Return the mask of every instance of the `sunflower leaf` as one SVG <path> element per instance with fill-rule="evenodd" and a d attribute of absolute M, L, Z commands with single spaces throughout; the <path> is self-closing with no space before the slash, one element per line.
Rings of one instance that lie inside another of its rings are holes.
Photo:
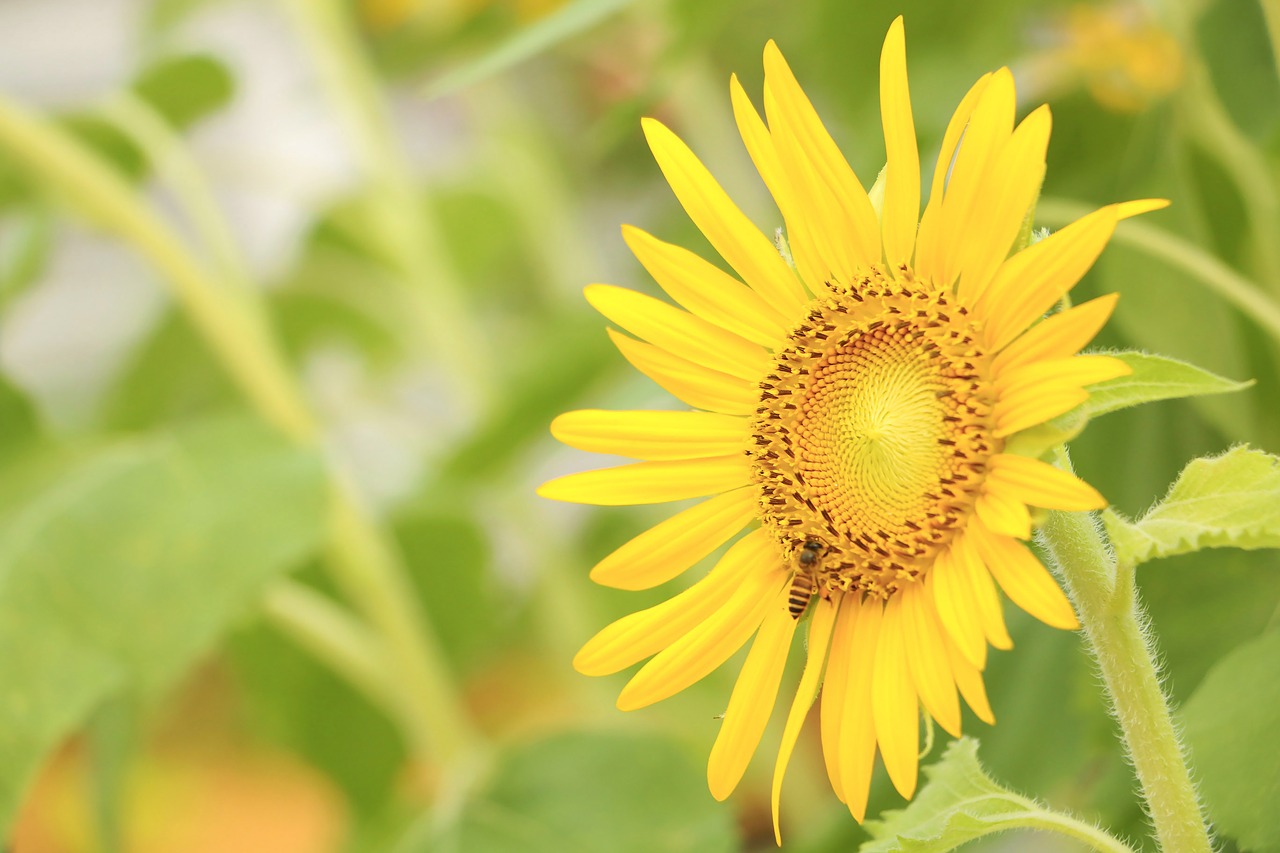
<path fill-rule="evenodd" d="M 1082 406 L 1090 418 L 1149 402 L 1238 391 L 1252 386 L 1254 381 L 1238 382 L 1224 378 L 1191 364 L 1172 358 L 1135 351 L 1105 353 L 1126 363 L 1133 369 L 1131 374 L 1097 384 L 1089 388 L 1090 397 Z"/>
<path fill-rule="evenodd" d="M 97 449 L 51 483 L 44 482 L 17 500 L 7 499 L 0 522 L 0 680 L 0 836 L 6 832 L 31 774 L 44 756 L 112 695 L 149 700 L 169 689 L 198 658 L 208 653 L 227 628 L 251 609 L 264 584 L 320 545 L 324 534 L 325 478 L 317 454 L 296 448 L 255 420 L 221 418 Z"/>
<path fill-rule="evenodd" d="M 924 770 L 929 781 L 905 809 L 885 812 L 879 820 L 865 822 L 864 827 L 873 838 L 859 848 L 860 853 L 945 853 L 986 835 L 1022 828 L 1057 830 L 1074 837 L 1091 839 L 1099 849 L 1126 850 L 1125 846 L 1093 827 L 1047 809 L 1035 802 L 1005 789 L 988 776 L 977 759 L 978 740 L 966 737 L 951 743 L 940 761 Z"/>
<path fill-rule="evenodd" d="M 1192 752 L 1200 786 L 1216 829 L 1238 840 L 1242 850 L 1280 851 L 1280 823 L 1275 822 L 1273 805 L 1280 797 L 1280 767 L 1272 751 L 1258 747 L 1271 741 L 1280 722 L 1280 681 L 1273 676 L 1280 670 L 1280 631 L 1272 631 L 1233 650 L 1212 668 L 1183 708 L 1186 737 Z"/>
<path fill-rule="evenodd" d="M 1111 510 L 1104 512 L 1104 523 L 1121 562 L 1133 566 L 1153 559 L 1192 552 L 1207 548 L 1232 547 L 1249 550 L 1280 547 L 1280 458 L 1241 445 L 1219 456 L 1195 459 L 1185 467 L 1165 498 L 1136 521 L 1131 521 Z"/>

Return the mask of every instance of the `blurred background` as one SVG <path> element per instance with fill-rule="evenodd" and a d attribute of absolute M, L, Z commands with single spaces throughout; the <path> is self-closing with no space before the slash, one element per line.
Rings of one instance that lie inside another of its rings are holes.
<path fill-rule="evenodd" d="M 1160 403 L 1106 416 L 1073 444 L 1076 469 L 1130 516 L 1152 504 L 1190 458 L 1243 442 L 1280 451 L 1280 94 L 1275 53 L 1280 13 L 1248 0 L 994 3 L 546 0 L 0 0 L 0 821 L 17 853 L 200 851 L 740 851 L 773 849 L 767 798 L 780 713 L 739 791 L 723 805 L 707 794 L 703 769 L 738 663 L 656 707 L 624 715 L 612 706 L 626 675 L 592 681 L 571 671 L 573 652 L 603 625 L 672 592 L 624 593 L 591 585 L 589 567 L 671 508 L 608 509 L 551 504 L 532 495 L 545 478 L 606 463 L 553 444 L 546 424 L 566 408 L 669 408 L 676 403 L 623 362 L 580 292 L 595 280 L 658 292 L 619 238 L 625 222 L 712 256 L 648 157 L 638 119 L 656 115 L 680 134 L 764 230 L 781 222 L 736 135 L 727 90 L 732 71 L 759 102 L 762 46 L 775 38 L 860 176 L 875 175 L 884 161 L 877 100 L 879 46 L 892 17 L 904 13 L 915 121 L 928 170 L 953 106 L 983 71 L 1012 66 L 1023 113 L 1047 100 L 1055 115 L 1040 224 L 1059 228 L 1087 206 L 1154 195 L 1174 206 L 1122 231 L 1074 295 L 1123 294 L 1099 346 L 1150 349 L 1256 385 L 1240 394 Z M 992 655 L 986 679 L 999 726 L 964 721 L 995 779 L 1138 840 L 1148 833 L 1082 640 L 1008 610 L 1017 649 Z M 1173 697 L 1187 703 L 1224 657 L 1277 624 L 1280 578 L 1269 552 L 1211 551 L 1161 562 L 1140 576 Z M 865 836 L 830 791 L 811 724 L 789 772 L 782 811 L 788 850 L 853 851 Z M 1078 850 L 1051 836 L 1021 835 L 973 850 Z M 903 804 L 878 771 L 869 814 Z M 1211 810 L 1235 781 L 1202 774 Z M 1256 751 L 1263 773 L 1280 766 L 1273 737 Z"/>

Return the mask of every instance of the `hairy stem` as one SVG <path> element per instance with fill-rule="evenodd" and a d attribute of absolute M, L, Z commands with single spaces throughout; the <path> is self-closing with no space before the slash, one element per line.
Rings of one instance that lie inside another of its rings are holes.
<path fill-rule="evenodd" d="M 1083 513 L 1051 512 L 1038 537 L 1063 576 L 1079 612 L 1088 643 L 1099 667 L 1107 694 L 1137 776 L 1160 849 L 1166 853 L 1209 853 L 1213 850 L 1208 829 L 1158 674 L 1153 644 L 1144 627 L 1144 617 L 1137 596 L 1132 568 L 1117 565 L 1093 517 Z"/>

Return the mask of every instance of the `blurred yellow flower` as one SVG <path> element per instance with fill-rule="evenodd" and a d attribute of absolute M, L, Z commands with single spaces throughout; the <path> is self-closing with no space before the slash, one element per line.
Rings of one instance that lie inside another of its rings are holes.
<path fill-rule="evenodd" d="M 1054 88 L 1083 85 L 1094 99 L 1108 109 L 1119 112 L 1137 112 L 1172 93 L 1184 78 L 1184 56 L 1174 37 L 1156 22 L 1144 8 L 1134 4 L 1099 6 L 1076 4 L 1069 9 L 1055 29 L 1057 45 L 1037 59 L 1034 71 Z"/>
<path fill-rule="evenodd" d="M 877 210 L 772 42 L 765 47 L 765 124 L 734 77 L 731 96 L 742 139 L 785 219 L 787 243 L 776 246 L 750 223 L 686 146 L 660 122 L 645 119 L 643 132 L 664 175 L 688 214 L 738 276 L 633 227 L 623 228 L 631 250 L 680 308 L 624 288 L 592 284 L 586 298 L 607 318 L 636 337 L 608 332 L 629 362 L 696 411 L 575 411 L 556 418 L 551 431 L 569 446 L 643 461 L 559 478 L 539 489 L 545 498 L 599 505 L 647 504 L 711 496 L 626 543 L 593 569 L 592 579 L 612 587 L 643 590 L 671 580 L 748 528 L 705 577 L 662 604 L 623 618 L 592 638 L 573 661 L 583 674 L 608 675 L 651 657 L 620 693 L 618 707 L 629 711 L 665 699 L 714 671 L 755 634 L 711 752 L 707 779 L 714 797 L 724 799 L 736 788 L 767 726 L 800 616 L 809 611 L 806 664 L 784 728 L 772 785 L 775 832 L 781 782 L 803 721 L 822 684 L 821 742 L 831 785 L 856 818 L 862 821 L 877 748 L 896 788 L 908 798 L 916 789 L 920 705 L 950 734 L 961 732 L 960 695 L 980 719 L 993 722 L 982 679 L 988 645 L 1010 648 L 996 588 L 1050 626 L 1077 628 L 1073 607 L 1024 542 L 1031 536 L 1030 506 L 1068 510 L 1100 509 L 1102 496 L 1077 478 L 1036 459 L 1005 451 L 1011 438 L 1080 404 L 1089 385 L 1129 372 L 1124 362 L 1102 355 L 1076 355 L 1109 317 L 1117 297 L 1107 295 L 1038 322 L 1093 264 L 1120 219 L 1163 206 L 1162 200 L 1108 205 L 1010 257 L 1042 180 L 1051 116 L 1043 105 L 1015 126 L 1015 83 L 1007 67 L 979 79 L 949 122 L 924 214 L 919 216 L 921 175 L 907 82 L 903 25 L 898 18 L 885 37 L 880 69 L 881 112 L 887 153 L 882 210 Z"/>

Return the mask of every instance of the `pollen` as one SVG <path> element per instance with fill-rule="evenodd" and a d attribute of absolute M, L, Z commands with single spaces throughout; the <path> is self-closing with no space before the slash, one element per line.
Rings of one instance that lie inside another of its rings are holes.
<path fill-rule="evenodd" d="M 966 310 L 944 291 L 915 283 L 909 269 L 901 269 L 896 280 L 874 269 L 846 288 L 828 286 L 828 293 L 814 302 L 803 322 L 793 329 L 760 388 L 760 403 L 752 427 L 752 466 L 765 524 L 786 554 L 795 555 L 806 541 L 816 539 L 826 547 L 814 572 L 819 592 L 857 590 L 886 599 L 906 584 L 922 580 L 937 553 L 947 546 L 973 510 L 990 457 L 1001 450 L 1002 441 L 992 437 L 995 392 L 990 379 L 990 358 L 981 348 L 979 331 Z"/>

